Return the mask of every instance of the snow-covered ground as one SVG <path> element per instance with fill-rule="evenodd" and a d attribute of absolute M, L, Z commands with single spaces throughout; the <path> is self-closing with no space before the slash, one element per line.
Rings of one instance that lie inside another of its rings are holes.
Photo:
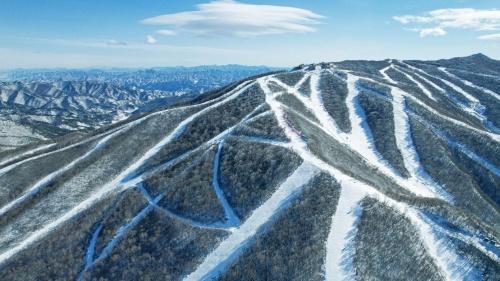
<path fill-rule="evenodd" d="M 306 119 L 307 124 L 318 129 L 363 160 L 363 165 L 384 176 L 396 190 L 401 187 L 401 194 L 453 206 L 455 200 L 424 169 L 413 140 L 406 101 L 411 99 L 442 119 L 490 138 L 498 142 L 500 138 L 496 133 L 458 121 L 441 112 L 438 107 L 430 106 L 400 88 L 396 77 L 390 77 L 386 71 L 393 69 L 402 73 L 430 98 L 435 101 L 441 88 L 424 77 L 429 75 L 418 69 L 412 69 L 416 77 L 410 76 L 401 67 L 391 63 L 377 74 L 386 81 L 367 78 L 346 70 L 334 69 L 343 73 L 341 78 L 348 91 L 346 101 L 352 131 L 343 133 L 326 110 L 320 85 L 322 74 L 330 70 L 317 66 L 308 70 L 296 85 L 289 86 L 273 75 L 246 82 L 215 99 L 199 104 L 157 112 L 67 147 L 51 150 L 52 144 L 43 145 L 1 161 L 7 166 L 0 169 L 0 177 L 24 163 L 86 143 L 90 149 L 75 158 L 67 165 L 42 177 L 11 202 L 0 208 L 0 217 L 35 196 L 57 178 L 104 149 L 109 143 L 135 126 L 139 126 L 153 116 L 170 111 L 192 109 L 194 113 L 185 116 L 175 127 L 159 137 L 139 155 L 103 183 L 94 186 L 88 185 L 88 178 L 108 162 L 103 160 L 91 168 L 81 171 L 55 190 L 49 205 L 35 204 L 19 216 L 18 225 L 13 224 L 0 228 L 0 245 L 5 250 L 0 253 L 0 266 L 15 255 L 43 238 L 98 202 L 122 191 L 140 192 L 144 199 L 144 207 L 118 229 L 100 252 L 96 254 L 96 244 L 105 220 L 98 221 L 92 229 L 83 261 L 82 274 L 91 269 L 96 261 L 107 259 L 121 240 L 153 210 L 159 210 L 172 219 L 195 228 L 227 231 L 227 236 L 186 276 L 184 280 L 210 280 L 217 277 L 235 262 L 250 245 L 256 236 L 263 232 L 301 193 L 310 181 L 321 172 L 331 175 L 341 188 L 335 213 L 331 219 L 328 236 L 324 244 L 326 252 L 324 268 L 325 280 L 351 280 L 354 276 L 355 237 L 360 216 L 363 211 L 361 201 L 367 197 L 374 198 L 407 219 L 416 230 L 418 241 L 435 264 L 444 280 L 476 280 L 480 271 L 467 259 L 459 255 L 449 237 L 465 242 L 496 262 L 500 261 L 499 250 L 482 236 L 464 231 L 448 228 L 431 220 L 423 210 L 408 203 L 397 201 L 394 194 L 364 181 L 332 165 L 310 149 L 307 139 L 286 115 L 291 109 L 277 99 L 283 92 L 273 92 L 271 88 L 278 86 L 288 94 L 295 96 L 315 118 Z M 230 137 L 245 142 L 254 142 L 286 148 L 301 158 L 302 162 L 287 178 L 276 186 L 272 194 L 243 221 L 237 216 L 220 186 L 220 163 L 226 139 Z M 143 183 L 147 177 L 171 167 L 199 152 L 205 156 L 212 152 L 215 145 L 217 149 L 213 158 L 210 183 L 226 218 L 212 225 L 183 217 L 158 205 L 164 194 L 152 196 Z M 236 99 L 257 84 L 265 94 L 265 103 L 250 110 L 233 125 L 195 147 L 145 172 L 141 169 L 165 148 L 179 138 L 193 122 L 204 117 L 208 113 Z M 408 178 L 401 176 L 375 147 L 374 138 L 363 109 L 358 102 L 360 93 L 359 82 L 361 78 L 388 87 L 392 98 L 383 97 L 392 104 L 396 145 L 403 159 L 403 165 L 408 171 Z M 278 141 L 260 136 L 231 135 L 237 128 L 269 114 L 273 115 L 289 142 Z M 433 132 L 450 146 L 456 149 L 494 174 L 500 177 L 500 169 L 469 147 L 448 137 L 429 125 Z M 477 113 L 480 103 L 456 84 L 442 81 L 468 100 L 468 106 Z M 300 92 L 308 78 L 310 82 L 310 95 Z M 48 206 L 56 210 L 49 214 L 43 210 Z M 424 80 L 430 87 L 419 82 L 415 77 Z M 88 187 L 84 197 L 79 192 Z"/>
<path fill-rule="evenodd" d="M 267 102 L 275 114 L 280 126 L 291 141 L 291 149 L 297 153 L 305 162 L 315 166 L 331 174 L 342 186 L 341 194 L 335 215 L 332 219 L 332 224 L 327 243 L 327 254 L 325 268 L 327 280 L 351 280 L 353 267 L 351 257 L 352 245 L 349 244 L 356 227 L 356 221 L 360 211 L 359 202 L 363 197 L 368 196 L 375 198 L 390 206 L 409 219 L 419 232 L 421 240 L 425 247 L 427 253 L 436 263 L 441 273 L 446 280 L 478 280 L 478 271 L 467 261 L 459 256 L 444 236 L 436 234 L 431 225 L 422 218 L 418 211 L 407 205 L 396 201 L 380 192 L 376 189 L 345 174 L 321 160 L 307 149 L 307 145 L 298 133 L 288 125 L 281 105 L 274 97 L 266 84 L 269 80 L 261 79 L 260 83 L 268 97 Z M 417 186 L 416 182 L 427 188 L 424 193 L 430 192 L 430 195 L 447 195 L 422 169 L 413 146 L 408 138 L 408 119 L 402 103 L 403 95 L 402 91 L 392 86 L 395 112 L 394 119 L 400 119 L 396 123 L 400 149 L 404 150 L 405 165 L 409 167 L 414 180 L 406 183 L 405 187 L 409 188 Z M 355 92 L 353 77 L 348 74 L 348 83 L 351 96 Z M 365 138 L 361 146 L 367 148 L 368 140 Z M 371 163 L 378 163 L 378 159 L 372 156 Z M 364 133 L 357 133 L 363 138 Z M 482 245 L 475 246 L 482 250 Z M 364 152 L 370 154 L 369 149 Z M 494 258 L 499 258 L 494 253 Z"/>
<path fill-rule="evenodd" d="M 27 126 L 24 126 L 16 122 L 9 120 L 0 120 L 0 152 L 9 150 L 14 149 L 21 146 L 42 141 L 47 139 L 40 134 L 36 132 L 31 128 Z"/>
<path fill-rule="evenodd" d="M 92 206 L 99 201 L 122 188 L 128 188 L 127 180 L 134 176 L 137 170 L 165 146 L 180 135 L 188 124 L 204 113 L 212 109 L 228 102 L 236 98 L 247 90 L 253 84 L 249 83 L 243 83 L 234 90 L 217 99 L 216 102 L 191 115 L 178 124 L 179 125 L 168 134 L 154 146 L 146 152 L 143 156 L 133 163 L 110 182 L 96 190 L 87 198 L 80 202 L 76 202 L 72 208 L 61 216 L 51 218 L 40 228 L 14 239 L 19 241 L 15 241 L 12 247 L 0 254 L 0 264 L 4 262 L 17 253 L 45 236 L 53 230 L 69 220 L 76 215 Z M 7 233 L 2 239 L 13 240 L 12 233 Z M 142 122 L 144 117 L 126 125 L 131 126 L 138 122 Z M 177 108 L 171 110 L 179 110 Z"/>
<path fill-rule="evenodd" d="M 354 257 L 354 243 L 352 240 L 355 235 L 356 224 L 361 212 L 360 201 L 366 196 L 365 192 L 359 189 L 356 185 L 351 182 L 343 182 L 339 200 L 337 205 L 335 214 L 332 218 L 332 222 L 326 245 L 327 252 L 325 266 L 325 279 L 329 281 L 340 280 L 352 280 L 354 272 L 353 255 Z"/>

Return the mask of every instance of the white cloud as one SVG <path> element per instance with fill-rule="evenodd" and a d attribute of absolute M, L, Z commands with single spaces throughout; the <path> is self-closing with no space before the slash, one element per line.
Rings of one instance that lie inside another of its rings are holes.
<path fill-rule="evenodd" d="M 495 33 L 497 34 L 491 34 L 479 36 L 478 38 L 482 40 L 500 40 L 500 33 Z"/>
<path fill-rule="evenodd" d="M 435 37 L 439 36 L 443 36 L 447 34 L 447 33 L 443 28 L 439 27 L 434 27 L 436 28 L 426 28 L 419 30 L 420 36 L 420 37 L 435 36 Z"/>
<path fill-rule="evenodd" d="M 175 30 L 161 29 L 163 30 L 158 30 L 157 33 L 161 35 L 168 36 L 173 36 L 177 35 L 177 32 L 173 31 Z"/>
<path fill-rule="evenodd" d="M 403 16 L 394 16 L 393 19 L 403 24 L 416 23 L 427 23 L 432 22 L 432 19 L 428 17 L 420 16 L 405 15 Z"/>
<path fill-rule="evenodd" d="M 446 34 L 448 29 L 468 29 L 476 31 L 491 31 L 500 30 L 500 10 L 493 9 L 485 10 L 481 10 L 469 8 L 464 8 L 460 9 L 441 9 L 435 10 L 425 13 L 422 15 L 412 15 L 396 16 L 392 18 L 404 25 L 410 24 L 420 26 L 411 30 L 419 30 L 421 37 L 430 36 L 442 36 Z"/>
<path fill-rule="evenodd" d="M 157 43 L 157 41 L 153 36 L 149 35 L 146 38 L 147 45 L 148 44 L 152 45 Z"/>
<path fill-rule="evenodd" d="M 142 24 L 169 26 L 170 29 L 164 35 L 171 35 L 183 33 L 193 34 L 199 36 L 220 36 L 249 37 L 272 34 L 314 32 L 315 30 L 312 25 L 319 24 L 319 20 L 325 17 L 308 10 L 299 8 L 283 6 L 247 4 L 238 2 L 231 0 L 218 0 L 207 3 L 197 5 L 197 10 L 157 16 L 142 20 Z M 158 33 L 162 34 L 161 29 Z"/>
<path fill-rule="evenodd" d="M 106 43 L 107 45 L 112 46 L 126 46 L 127 44 L 126 42 L 120 41 L 113 39 L 106 41 Z"/>

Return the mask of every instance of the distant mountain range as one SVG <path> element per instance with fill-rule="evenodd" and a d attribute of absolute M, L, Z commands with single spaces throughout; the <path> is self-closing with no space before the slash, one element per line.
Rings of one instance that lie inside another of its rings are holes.
<path fill-rule="evenodd" d="M 175 67 L 162 67 L 143 69 L 122 69 L 118 68 L 112 69 L 87 69 L 83 70 L 75 69 L 54 69 L 14 70 L 4 73 L 5 80 L 12 81 L 35 82 L 81 81 L 109 83 L 118 86 L 130 88 L 140 88 L 146 90 L 156 90 L 179 93 L 201 93 L 256 74 L 277 70 L 279 69 L 262 66 L 224 65 L 220 66 Z"/>
<path fill-rule="evenodd" d="M 349 61 L 303 65 L 290 71 L 253 76 L 179 104 L 159 108 L 82 135 L 75 135 L 0 153 L 0 280 L 322 280 L 500 280 L 500 62 L 480 55 L 436 61 Z"/>
<path fill-rule="evenodd" d="M 271 68 L 230 65 L 230 66 L 177 67 L 171 68 L 92 70 L 17 70 L 4 73 L 4 82 L 0 82 L 0 151 L 14 148 L 23 145 L 64 135 L 73 131 L 89 131 L 126 118 L 133 114 L 150 110 L 177 102 L 188 100 L 202 93 L 248 76 L 271 71 Z"/>

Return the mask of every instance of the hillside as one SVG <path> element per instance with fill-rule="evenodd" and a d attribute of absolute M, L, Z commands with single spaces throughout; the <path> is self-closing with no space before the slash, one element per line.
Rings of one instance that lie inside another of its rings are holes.
<path fill-rule="evenodd" d="M 0 280 L 500 280 L 500 103 L 499 62 L 481 57 L 469 57 L 447 61 L 352 61 L 303 65 L 289 72 L 252 77 L 200 96 L 191 101 L 134 117 L 80 137 L 20 148 L 0 155 Z M 472 61 L 480 66 L 473 71 L 465 66 Z"/>

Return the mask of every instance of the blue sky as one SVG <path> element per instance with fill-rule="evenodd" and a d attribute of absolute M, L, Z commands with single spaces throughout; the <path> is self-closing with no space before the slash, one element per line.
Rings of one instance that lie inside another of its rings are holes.
<path fill-rule="evenodd" d="M 137 67 L 218 64 L 227 64 L 231 63 L 253 65 L 292 66 L 303 63 L 349 59 L 382 59 L 386 58 L 427 59 L 463 56 L 481 52 L 500 60 L 500 3 L 496 0 L 430 0 L 426 1 L 406 0 L 286 0 L 248 0 L 235 2 L 230 0 L 175 1 L 169 0 L 2 0 L 0 4 L 0 68 L 59 67 Z"/>

